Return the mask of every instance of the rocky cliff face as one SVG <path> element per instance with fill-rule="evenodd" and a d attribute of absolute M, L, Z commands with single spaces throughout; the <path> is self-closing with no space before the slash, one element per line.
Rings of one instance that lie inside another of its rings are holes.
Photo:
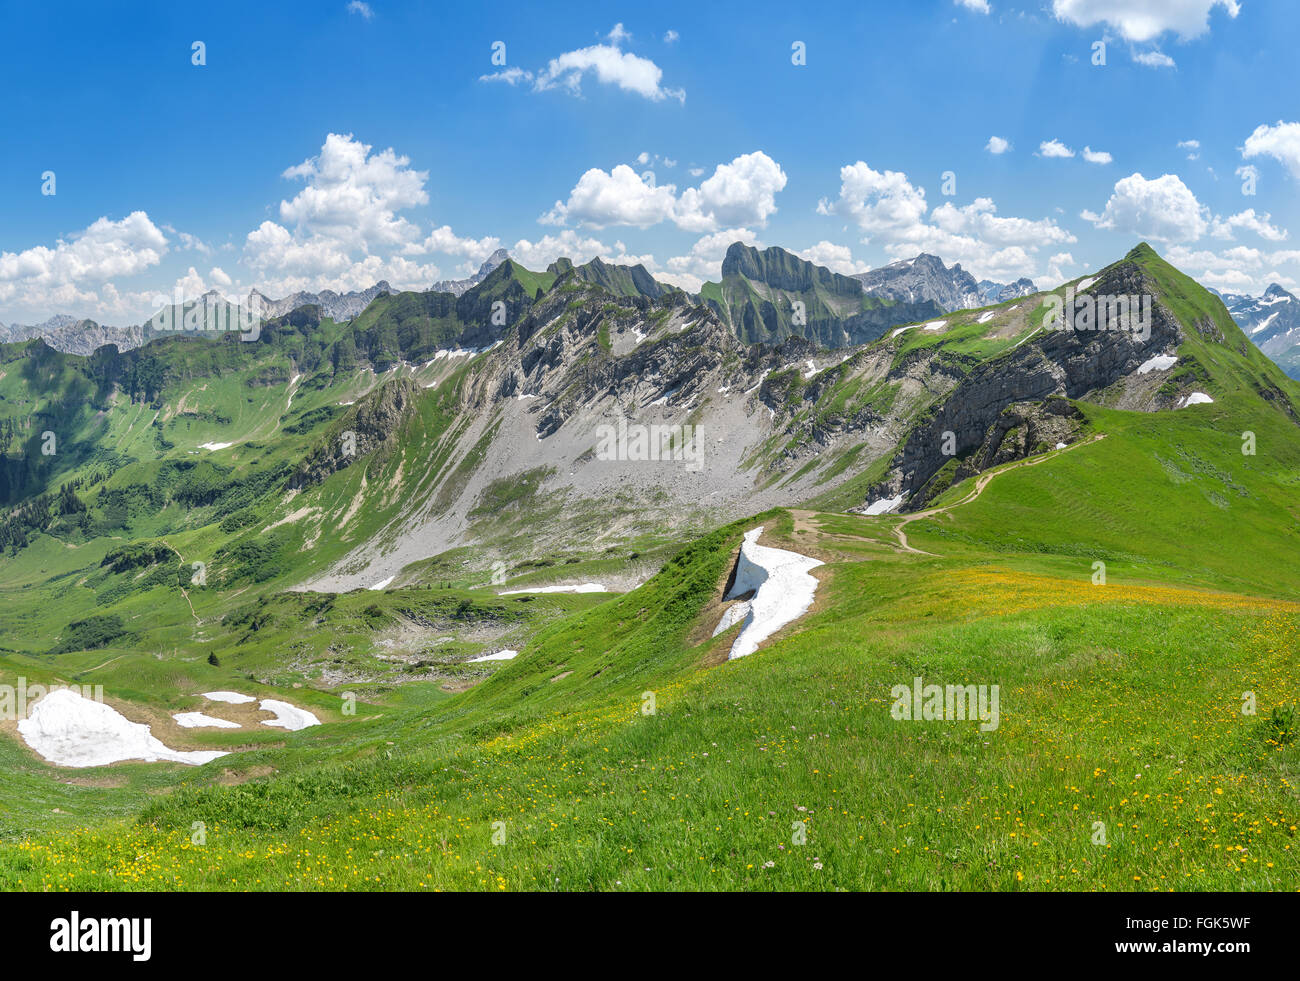
<path fill-rule="evenodd" d="M 948 268 L 938 256 L 922 253 L 913 259 L 903 260 L 854 276 L 868 295 L 909 303 L 932 301 L 944 312 L 981 307 L 988 302 L 974 278 L 957 264 Z"/>
<path fill-rule="evenodd" d="M 921 492 L 952 459 L 1003 459 L 996 454 L 1004 442 L 992 432 L 1010 430 L 1003 413 L 1010 405 L 1043 403 L 1053 397 L 1080 399 L 1117 385 L 1145 386 L 1147 376 L 1136 374 L 1137 369 L 1151 358 L 1177 348 L 1182 340 L 1182 327 L 1163 303 L 1153 300 L 1150 326 L 1144 337 L 1134 330 L 1122 330 L 1109 309 L 1085 329 L 1070 323 L 1062 329 L 1041 328 L 1037 334 L 999 358 L 980 363 L 913 429 L 891 464 L 890 477 L 871 492 L 875 498 L 905 495 L 908 509 L 919 508 L 929 496 Z M 1151 296 L 1154 289 L 1137 264 L 1123 261 L 1111 267 L 1084 292 L 1091 296 Z M 1173 408 L 1172 396 L 1152 393 L 1149 408 Z M 1034 448 L 1022 442 L 1026 455 Z M 1202 328 L 1213 334 L 1212 324 Z M 983 468 L 977 461 L 969 466 Z"/>
<path fill-rule="evenodd" d="M 411 415 L 420 388 L 410 378 L 397 378 L 381 385 L 361 399 L 333 424 L 316 450 L 301 462 L 289 478 L 288 487 L 293 490 L 299 490 L 319 484 L 332 474 L 363 458 L 371 465 L 381 465 L 385 454 L 393 448 L 403 422 Z"/>
<path fill-rule="evenodd" d="M 928 319 L 943 312 L 934 301 L 868 297 L 855 279 L 803 260 L 783 249 L 773 247 L 761 251 L 738 242 L 731 245 L 723 261 L 721 284 L 706 284 L 701 295 L 720 318 L 731 325 L 738 338 L 747 343 L 778 343 L 793 335 L 814 341 L 823 347 L 832 348 L 868 343 L 896 325 Z"/>

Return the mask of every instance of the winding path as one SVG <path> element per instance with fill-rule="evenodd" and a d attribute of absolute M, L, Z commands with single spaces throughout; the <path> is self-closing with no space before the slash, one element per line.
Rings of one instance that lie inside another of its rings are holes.
<path fill-rule="evenodd" d="M 1106 434 L 1102 433 L 1063 448 L 1055 450 L 996 468 L 980 474 L 976 479 L 974 488 L 962 498 L 948 505 L 931 508 L 903 516 L 893 528 L 893 532 L 902 550 L 913 554 L 930 555 L 934 554 L 912 547 L 909 543 L 904 529 L 906 525 L 912 522 L 947 512 L 954 508 L 970 503 L 980 496 L 991 480 L 1000 475 L 1020 467 L 1037 465 L 1073 449 L 1093 443 L 1104 438 Z"/>

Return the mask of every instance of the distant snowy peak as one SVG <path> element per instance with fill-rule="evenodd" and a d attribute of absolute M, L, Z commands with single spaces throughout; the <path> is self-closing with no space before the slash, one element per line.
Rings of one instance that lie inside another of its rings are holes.
<path fill-rule="evenodd" d="M 1261 297 L 1228 293 L 1220 295 L 1231 316 L 1257 347 L 1270 356 L 1283 354 L 1300 342 L 1300 302 L 1297 297 L 1274 282 Z"/>
<path fill-rule="evenodd" d="M 948 268 L 940 257 L 923 253 L 914 258 L 896 261 L 887 265 L 852 277 L 862 282 L 863 290 L 869 295 L 904 302 L 934 301 L 946 312 L 983 306 L 988 304 L 978 282 L 957 263 Z"/>
<path fill-rule="evenodd" d="M 1038 292 L 1037 288 L 1033 281 L 1025 277 L 1021 277 L 1012 283 L 1008 284 L 997 283 L 989 280 L 981 280 L 978 285 L 984 297 L 984 302 L 988 304 L 1002 303 L 1008 300 L 1026 297 Z"/>
<path fill-rule="evenodd" d="M 445 280 L 434 283 L 428 288 L 432 292 L 449 292 L 459 296 L 480 283 L 497 268 L 510 257 L 507 250 L 502 248 L 495 251 L 483 263 L 475 274 L 469 278 L 457 280 Z"/>

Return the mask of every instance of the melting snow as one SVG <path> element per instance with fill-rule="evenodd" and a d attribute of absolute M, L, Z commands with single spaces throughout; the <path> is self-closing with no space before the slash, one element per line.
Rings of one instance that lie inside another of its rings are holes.
<path fill-rule="evenodd" d="M 205 715 L 198 712 L 173 714 L 173 718 L 182 728 L 200 728 L 211 727 L 229 729 L 241 729 L 241 724 Z"/>
<path fill-rule="evenodd" d="M 19 721 L 18 730 L 25 742 L 46 760 L 61 765 L 75 767 L 98 767 L 125 760 L 164 761 L 200 765 L 229 754 L 221 751 L 173 751 L 151 734 L 149 725 L 132 722 L 109 706 L 83 697 L 78 693 L 65 689 L 50 693 L 33 706 L 27 719 Z"/>
<path fill-rule="evenodd" d="M 1095 278 L 1090 277 L 1083 280 L 1078 283 L 1075 288 L 1076 292 L 1082 292 L 1096 282 Z"/>
<path fill-rule="evenodd" d="M 935 331 L 944 328 L 947 324 L 947 320 L 938 320 L 936 321 L 929 322 L 924 325 L 924 330 L 929 331 Z"/>
<path fill-rule="evenodd" d="M 1058 450 L 1066 448 L 1067 444 L 1063 442 L 1058 442 L 1054 448 Z"/>
<path fill-rule="evenodd" d="M 900 494 L 892 498 L 882 499 L 876 501 L 869 505 L 865 512 L 868 515 L 877 515 L 891 512 L 897 508 L 903 501 L 904 494 Z"/>
<path fill-rule="evenodd" d="M 743 617 L 744 626 L 731 648 L 727 659 L 735 659 L 753 653 L 761 642 L 786 625 L 804 614 L 811 606 L 819 580 L 809 574 L 811 569 L 823 565 L 822 561 L 790 551 L 758 545 L 757 541 L 763 530 L 762 526 L 745 534 L 737 563 L 735 581 L 725 600 L 755 591 L 743 614 L 734 614 L 732 624 Z"/>
<path fill-rule="evenodd" d="M 215 691 L 201 694 L 203 697 L 212 701 L 221 702 L 232 704 L 248 704 L 258 700 L 254 697 L 231 691 Z"/>
<path fill-rule="evenodd" d="M 232 442 L 211 442 L 207 443 L 201 444 L 201 448 L 211 451 L 216 451 L 231 447 L 235 444 Z"/>
<path fill-rule="evenodd" d="M 498 595 L 508 595 L 524 593 L 580 593 L 609 592 L 604 585 L 597 583 L 585 583 L 578 585 L 565 585 L 536 587 L 503 591 Z"/>
<path fill-rule="evenodd" d="M 1261 322 L 1257 326 L 1251 330 L 1251 334 L 1257 333 L 1266 329 L 1271 323 L 1278 316 L 1278 312 L 1274 312 Z"/>
<path fill-rule="evenodd" d="M 395 576 L 390 576 L 369 587 L 370 590 L 384 590 L 395 578 Z"/>
<path fill-rule="evenodd" d="M 988 311 L 980 316 L 976 322 L 979 324 L 983 324 L 992 319 L 997 315 L 997 311 Z"/>
<path fill-rule="evenodd" d="M 275 719 L 261 721 L 264 726 L 281 728 L 291 731 L 299 731 L 306 728 L 321 725 L 320 721 L 313 713 L 279 700 L 264 699 L 260 703 L 259 708 L 264 711 L 269 711 L 276 715 Z"/>
<path fill-rule="evenodd" d="M 518 656 L 518 651 L 509 649 L 505 649 L 497 652 L 470 659 L 467 663 L 476 663 L 481 662 L 510 660 Z"/>
<path fill-rule="evenodd" d="M 819 372 L 813 360 L 808 360 L 807 363 L 808 370 L 802 374 L 804 379 L 810 379 Z"/>
<path fill-rule="evenodd" d="M 1151 358 L 1144 362 L 1137 370 L 1137 374 L 1145 374 L 1152 371 L 1160 371 L 1165 370 L 1171 367 L 1176 363 L 1178 359 L 1176 355 L 1160 355 Z"/>
<path fill-rule="evenodd" d="M 906 331 L 913 328 L 916 325 L 910 325 L 902 327 L 896 329 L 891 332 L 890 337 L 892 338 L 896 337 Z"/>
<path fill-rule="evenodd" d="M 1204 393 L 1198 392 L 1193 392 L 1178 404 L 1180 408 L 1198 404 L 1211 404 L 1215 401 L 1211 397 Z"/>

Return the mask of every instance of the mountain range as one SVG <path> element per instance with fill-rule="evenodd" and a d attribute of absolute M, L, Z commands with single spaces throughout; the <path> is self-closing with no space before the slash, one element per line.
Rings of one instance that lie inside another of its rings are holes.
<path fill-rule="evenodd" d="M 268 319 L 256 336 L 175 332 L 82 355 L 56 350 L 40 336 L 0 346 L 0 681 L 102 685 L 108 710 L 149 730 L 171 755 L 92 771 L 44 755 L 30 727 L 3 726 L 0 888 L 142 888 L 538 888 L 1126 888 L 1153 870 L 1189 888 L 1286 888 L 1296 872 L 1287 771 L 1297 763 L 1286 715 L 1295 687 L 1300 388 L 1248 340 L 1221 300 L 1141 243 L 1096 273 L 1046 292 L 946 311 L 936 297 L 883 297 L 787 251 L 737 245 L 698 296 L 658 282 L 643 267 L 561 260 L 538 272 L 506 257 L 464 291 L 382 291 L 344 321 L 315 301 Z M 931 683 L 1000 689 L 999 719 L 900 717 L 896 692 Z M 1138 323 L 1123 322 L 1099 297 L 1147 298 Z M 1096 821 L 1115 830 L 1113 849 L 1095 845 Z M 1259 715 L 1242 714 L 1240 691 L 1258 697 Z M 870 802 L 848 794 L 871 773 Z M 1087 316 L 1057 317 L 1070 296 Z"/>

